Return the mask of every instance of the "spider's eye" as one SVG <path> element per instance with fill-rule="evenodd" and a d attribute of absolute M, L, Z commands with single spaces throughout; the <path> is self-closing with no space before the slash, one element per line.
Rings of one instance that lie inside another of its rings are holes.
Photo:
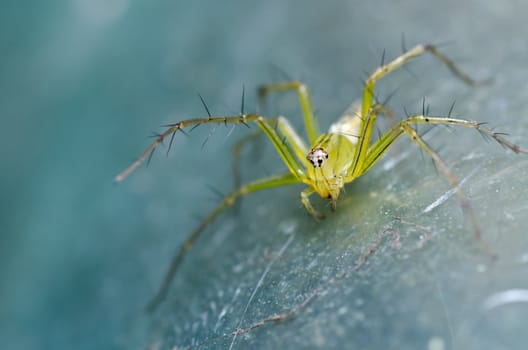
<path fill-rule="evenodd" d="M 328 159 L 328 154 L 324 149 L 320 148 L 315 148 L 317 149 L 313 149 L 307 156 L 307 159 L 311 162 L 314 167 L 321 167 L 325 160 Z"/>

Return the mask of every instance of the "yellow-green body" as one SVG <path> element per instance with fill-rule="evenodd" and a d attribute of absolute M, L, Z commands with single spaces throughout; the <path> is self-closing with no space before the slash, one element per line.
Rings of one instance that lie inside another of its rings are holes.
<path fill-rule="evenodd" d="M 350 170 L 353 160 L 361 125 L 360 110 L 362 104 L 355 102 L 348 108 L 338 121 L 331 125 L 327 134 L 320 135 L 314 142 L 307 156 L 308 160 L 313 152 L 318 150 L 327 155 L 320 166 L 308 166 L 307 177 L 305 183 L 310 186 L 323 198 L 331 200 L 334 209 L 341 190 L 345 184 L 352 181 Z"/>

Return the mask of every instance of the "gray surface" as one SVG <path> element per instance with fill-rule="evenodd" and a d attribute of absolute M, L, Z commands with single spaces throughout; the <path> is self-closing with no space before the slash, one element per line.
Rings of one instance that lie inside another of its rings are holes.
<path fill-rule="evenodd" d="M 420 42 L 446 43 L 445 52 L 475 77 L 494 77 L 493 85 L 477 89 L 467 88 L 430 57 L 420 59 L 379 84 L 382 98 L 399 88 L 390 105 L 403 116 L 403 107 L 419 113 L 424 95 L 435 113 L 444 114 L 456 99 L 455 115 L 486 121 L 521 145 L 528 146 L 527 31 L 525 24 L 526 4 L 521 1 L 448 1 L 424 6 L 422 1 L 368 2 L 267 1 L 258 4 L 241 1 L 178 2 L 77 1 L 68 4 L 24 5 L 20 2 L 3 2 L 0 14 L 0 104 L 2 149 L 0 276 L 2 284 L 0 303 L 0 337 L 4 348 L 166 348 L 203 344 L 192 348 L 231 348 L 522 349 L 526 343 L 528 238 L 527 228 L 528 157 L 513 155 L 469 130 L 434 128 L 426 137 L 461 179 L 469 177 L 465 184 L 487 240 L 500 257 L 494 264 L 474 239 L 455 195 L 427 214 L 422 211 L 450 189 L 447 182 L 409 140 L 402 140 L 370 173 L 347 188 L 336 213 L 317 223 L 299 206 L 300 185 L 256 194 L 245 199 L 238 214 L 231 210 L 214 223 L 187 258 L 175 280 L 168 299 L 153 316 L 146 316 L 141 309 L 157 288 L 173 251 L 218 200 L 207 184 L 225 193 L 231 190 L 230 145 L 246 131 L 239 127 L 226 139 L 228 131 L 220 127 L 201 150 L 209 131 L 204 128 L 176 140 L 168 160 L 159 152 L 148 169 L 142 168 L 121 186 L 113 186 L 110 179 L 150 142 L 144 137 L 166 123 L 204 113 L 195 92 L 201 92 L 214 113 L 238 112 L 242 84 L 249 93 L 259 84 L 287 76 L 304 80 L 311 88 L 320 124 L 326 128 L 360 93 L 361 79 L 378 64 L 383 49 L 389 59 L 400 53 L 400 33 L 405 33 L 408 46 Z M 242 160 L 245 180 L 284 170 L 270 146 L 261 141 L 257 151 L 248 148 Z M 284 322 L 268 324 L 236 337 L 223 336 L 296 306 L 315 291 L 320 292 L 292 318 Z M 275 99 L 274 109 L 296 121 L 300 119 L 294 96 Z M 351 270 L 382 235 L 379 247 L 357 270 Z M 247 93 L 247 110 L 255 105 L 254 95 Z M 315 205 L 328 211 L 327 204 L 317 200 Z M 400 247 L 393 243 L 396 232 L 400 235 Z"/>

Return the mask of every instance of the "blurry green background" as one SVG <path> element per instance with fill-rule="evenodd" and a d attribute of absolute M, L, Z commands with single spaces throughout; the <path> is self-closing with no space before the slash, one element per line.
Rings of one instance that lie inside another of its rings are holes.
<path fill-rule="evenodd" d="M 205 114 L 196 92 L 202 94 L 213 114 L 239 113 L 242 85 L 246 88 L 246 111 L 255 111 L 255 88 L 262 83 L 299 78 L 309 85 L 321 127 L 327 128 L 361 92 L 361 80 L 378 65 L 385 50 L 387 60 L 401 53 L 400 37 L 404 33 L 408 47 L 421 42 L 439 43 L 446 54 L 474 77 L 493 77 L 493 85 L 468 89 L 432 57 L 422 57 L 378 84 L 381 100 L 396 91 L 389 105 L 403 118 L 404 110 L 420 112 L 423 97 L 434 114 L 444 115 L 456 99 L 454 115 L 488 122 L 521 146 L 528 147 L 528 76 L 527 3 L 523 1 L 338 1 L 187 1 L 77 0 L 38 2 L 2 1 L 0 11 L 0 148 L 2 164 L 0 187 L 0 341 L 5 349 L 132 349 L 185 347 L 206 348 L 521 349 L 527 344 L 528 236 L 528 157 L 510 153 L 492 142 L 485 142 L 475 131 L 435 127 L 425 137 L 464 183 L 487 241 L 500 256 L 494 264 L 475 240 L 456 195 L 426 214 L 423 210 L 450 189 L 447 180 L 409 140 L 402 139 L 368 175 L 348 187 L 333 215 L 325 202 L 314 200 L 316 206 L 329 213 L 327 221 L 316 222 L 306 214 L 299 201 L 300 185 L 258 193 L 244 199 L 238 212 L 231 210 L 212 224 L 182 265 L 166 301 L 153 316 L 144 314 L 143 305 L 155 294 L 174 250 L 219 200 L 212 188 L 227 194 L 232 188 L 231 145 L 248 131 L 243 127 L 230 129 L 199 127 L 187 138 L 179 134 L 167 159 L 159 150 L 148 168 L 143 167 L 118 187 L 111 179 L 150 143 L 149 134 L 162 130 L 161 125 Z M 242 168 L 244 180 L 284 171 L 284 166 L 264 139 L 243 153 Z M 300 304 L 316 288 L 321 292 L 292 319 L 276 324 L 268 324 L 236 337 L 222 336 Z M 269 110 L 288 116 L 300 129 L 301 125 L 295 94 L 273 98 Z M 359 270 L 333 284 L 333 276 L 349 270 L 385 232 L 379 247 Z M 398 233 L 401 246 L 391 243 Z"/>

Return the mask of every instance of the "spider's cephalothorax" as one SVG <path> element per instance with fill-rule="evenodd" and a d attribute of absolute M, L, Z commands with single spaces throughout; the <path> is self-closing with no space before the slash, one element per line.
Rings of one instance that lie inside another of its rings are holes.
<path fill-rule="evenodd" d="M 345 112 L 341 118 L 331 125 L 327 134 L 323 134 L 316 139 L 311 149 L 306 158 L 313 166 L 308 169 L 308 177 L 310 180 L 306 183 L 312 186 L 314 190 L 323 198 L 331 200 L 332 209 L 335 209 L 337 200 L 341 190 L 346 182 L 351 182 L 346 178 L 350 178 L 351 172 L 350 170 L 358 138 L 356 137 L 360 132 L 361 119 L 359 118 L 361 105 L 357 103 L 353 103 Z"/>
<path fill-rule="evenodd" d="M 311 164 L 307 169 L 307 181 L 304 182 L 308 184 L 323 198 L 331 200 L 332 208 L 335 209 L 337 200 L 349 174 L 349 171 L 355 148 L 355 144 L 350 141 L 346 136 L 335 133 L 322 134 L 322 135 L 316 139 L 312 148 L 307 157 Z"/>

